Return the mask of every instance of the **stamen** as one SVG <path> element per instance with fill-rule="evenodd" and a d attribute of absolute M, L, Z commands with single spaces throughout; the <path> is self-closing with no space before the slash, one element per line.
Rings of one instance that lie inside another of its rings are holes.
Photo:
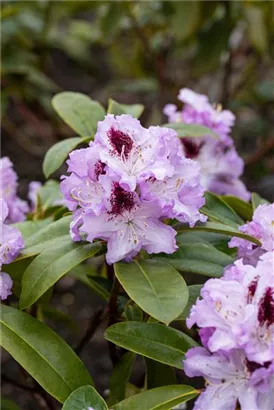
<path fill-rule="evenodd" d="M 119 130 L 114 130 L 116 129 L 112 128 L 108 131 L 108 137 L 113 149 L 114 153 L 119 154 L 120 156 L 122 153 L 127 160 L 129 154 L 131 151 L 133 147 L 133 142 L 129 135 Z"/>

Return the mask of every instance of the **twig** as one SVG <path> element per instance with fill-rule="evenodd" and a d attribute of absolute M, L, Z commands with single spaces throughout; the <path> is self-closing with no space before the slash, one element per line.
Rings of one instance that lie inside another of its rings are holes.
<path fill-rule="evenodd" d="M 117 302 L 119 294 L 120 285 L 115 275 L 114 278 L 113 285 L 109 301 L 108 309 L 109 317 L 108 326 L 110 326 L 116 323 L 118 315 Z M 113 343 L 109 342 L 108 341 L 109 352 L 113 365 L 114 365 L 118 362 L 118 358 L 117 354 L 116 347 Z M 112 268 L 113 270 L 113 265 Z"/>
<path fill-rule="evenodd" d="M 274 136 L 270 137 L 264 142 L 264 144 L 259 147 L 255 152 L 251 154 L 246 158 L 245 163 L 246 165 L 250 165 L 255 163 L 265 156 L 270 150 L 274 149 Z"/>
<path fill-rule="evenodd" d="M 74 349 L 77 354 L 80 355 L 84 348 L 89 342 L 92 337 L 106 316 L 106 311 L 101 307 L 97 309 L 97 310 L 92 318 L 90 325 L 87 330 L 83 337 L 80 341 L 77 347 Z"/>

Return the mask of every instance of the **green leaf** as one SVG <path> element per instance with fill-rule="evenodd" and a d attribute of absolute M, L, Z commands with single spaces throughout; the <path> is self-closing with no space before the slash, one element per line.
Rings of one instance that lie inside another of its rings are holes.
<path fill-rule="evenodd" d="M 227 195 L 221 197 L 224 202 L 246 221 L 250 221 L 252 218 L 253 213 L 251 204 L 245 201 L 244 201 L 237 197 L 229 195 Z"/>
<path fill-rule="evenodd" d="M 266 20 L 263 8 L 256 6 L 256 4 L 249 3 L 245 4 L 243 8 L 245 17 L 249 25 L 247 26 L 251 43 L 252 43 L 257 50 L 261 53 L 265 53 L 268 47 L 268 43 L 267 28 Z"/>
<path fill-rule="evenodd" d="M 84 365 L 78 357 L 68 345 L 54 332 L 44 324 L 25 313 L 5 305 L 1 305 L 1 345 L 47 392 L 61 402 L 64 402 L 72 391 L 83 385 L 89 384 L 93 384 L 91 377 Z"/>
<path fill-rule="evenodd" d="M 60 190 L 60 183 L 54 180 L 49 180 L 39 189 L 38 193 L 40 200 L 41 205 L 43 209 L 44 210 L 45 210 L 52 206 L 56 205 L 57 202 L 62 200 L 63 197 Z"/>
<path fill-rule="evenodd" d="M 236 227 L 240 225 L 244 224 L 244 222 L 230 206 L 220 197 L 210 192 L 205 192 L 206 204 L 201 209 L 202 214 L 203 213 L 212 219 L 222 223 Z"/>
<path fill-rule="evenodd" d="M 179 385 L 174 385 L 172 386 L 166 386 L 160 387 L 153 389 L 140 393 L 128 398 L 114 406 L 113 410 L 170 410 L 178 405 L 194 398 L 200 393 L 191 386 Z"/>
<path fill-rule="evenodd" d="M 46 218 L 48 219 L 40 220 L 34 220 L 21 222 L 13 225 L 15 227 L 20 230 L 24 240 L 25 241 L 31 236 L 41 229 L 43 228 L 52 222 L 52 218 Z"/>
<path fill-rule="evenodd" d="M 146 358 L 145 360 L 146 366 L 146 389 L 151 389 L 157 387 L 169 385 L 173 385 L 177 383 L 177 381 L 175 373 L 174 368 L 171 367 L 167 365 L 160 363 L 150 359 Z"/>
<path fill-rule="evenodd" d="M 124 314 L 127 321 L 142 321 L 143 319 L 143 313 L 141 309 L 135 304 L 131 303 L 129 303 L 125 308 Z"/>
<path fill-rule="evenodd" d="M 47 152 L 44 158 L 43 165 L 43 171 L 46 178 L 47 178 L 53 173 L 60 168 L 60 167 L 64 162 L 70 152 L 76 148 L 79 144 L 84 142 L 87 140 L 77 137 L 68 138 L 57 143 L 52 146 Z"/>
<path fill-rule="evenodd" d="M 69 274 L 70 275 L 81 281 L 82 283 L 86 285 L 93 291 L 105 300 L 109 300 L 110 294 L 110 292 L 105 285 L 104 287 L 103 285 L 108 280 L 98 275 L 89 275 L 88 271 L 91 267 L 87 265 L 79 265 L 70 271 Z M 110 283 L 110 290 L 111 288 L 111 281 Z"/>
<path fill-rule="evenodd" d="M 126 388 L 128 382 L 130 377 L 133 365 L 135 361 L 136 355 L 131 352 L 126 352 L 122 357 L 116 365 L 113 370 L 113 372 L 110 378 L 110 394 L 109 398 L 107 402 L 109 406 L 112 406 L 125 398 Z"/>
<path fill-rule="evenodd" d="M 89 410 L 90 408 L 98 410 L 108 410 L 108 407 L 103 399 L 92 386 L 86 385 L 78 388 L 70 394 L 63 405 L 62 410 Z"/>
<path fill-rule="evenodd" d="M 125 322 L 116 324 L 107 329 L 105 333 L 105 338 L 109 341 L 119 346 L 136 353 L 160 362 L 177 368 L 182 369 L 182 362 L 185 353 L 190 347 L 197 346 L 195 341 L 185 334 L 177 330 L 161 324 L 153 323 L 131 322 Z"/>
<path fill-rule="evenodd" d="M 161 257 L 155 257 L 160 262 L 167 262 L 173 266 L 176 269 L 183 272 L 190 272 L 204 275 L 212 277 L 221 277 L 223 274 L 224 267 L 234 262 L 234 259 L 230 256 L 220 251 L 210 244 L 198 242 L 199 243 L 179 245 L 179 250 L 172 254 Z"/>
<path fill-rule="evenodd" d="M 256 238 L 249 235 L 245 234 L 230 226 L 225 224 L 214 222 L 207 222 L 206 224 L 202 225 L 195 225 L 195 226 L 191 228 L 188 226 L 181 226 L 179 230 L 178 231 L 180 232 L 193 230 L 194 231 L 198 231 L 213 232 L 230 236 L 234 236 L 242 238 L 254 243 L 259 246 L 261 246 L 261 242 Z"/>
<path fill-rule="evenodd" d="M 188 291 L 184 280 L 180 274 L 170 265 L 163 263 L 159 263 L 154 260 L 146 260 L 139 262 L 134 260 L 130 263 L 117 263 L 114 265 L 115 273 L 119 281 L 129 296 L 133 300 L 147 313 L 160 321 L 168 324 L 179 315 L 183 311 L 188 299 Z"/>
<path fill-rule="evenodd" d="M 140 117 L 144 110 L 144 106 L 141 104 L 130 104 L 132 105 L 125 104 L 121 104 L 111 99 L 109 99 L 108 113 L 116 115 L 128 114 L 136 118 Z"/>
<path fill-rule="evenodd" d="M 183 1 L 181 2 L 174 2 L 173 7 L 175 8 L 175 12 L 172 18 L 170 27 L 176 37 L 180 40 L 185 40 L 189 37 L 195 33 L 198 28 L 201 21 L 201 17 L 200 2 L 196 1 Z"/>
<path fill-rule="evenodd" d="M 191 285 L 188 287 L 189 293 L 189 300 L 187 305 L 183 312 L 178 317 L 176 320 L 186 320 L 189 315 L 190 311 L 192 307 L 196 302 L 197 299 L 200 295 L 201 290 L 203 286 L 204 285 Z"/>
<path fill-rule="evenodd" d="M 22 281 L 22 291 L 19 303 L 20 309 L 25 309 L 34 303 L 52 286 L 63 276 L 69 271 L 86 259 L 93 256 L 101 250 L 101 243 L 99 242 L 85 244 L 79 243 L 73 243 L 70 237 L 67 239 L 63 240 L 46 249 L 38 256 L 34 260 L 28 267 L 25 272 Z"/>
<path fill-rule="evenodd" d="M 39 230 L 28 236 L 25 241 L 25 247 L 23 251 L 22 250 L 23 257 L 30 256 L 38 254 L 47 248 L 52 246 L 53 240 L 60 240 L 60 237 L 69 236 L 69 225 L 71 221 L 71 216 L 65 216 L 59 220 L 51 223 L 47 222 L 46 226 L 44 226 Z"/>
<path fill-rule="evenodd" d="M 20 409 L 17 405 L 17 404 L 10 400 L 3 397 L 1 397 L 1 410 L 20 410 Z"/>
<path fill-rule="evenodd" d="M 251 199 L 253 211 L 255 211 L 255 210 L 259 205 L 266 204 L 270 204 L 270 202 L 263 198 L 258 194 L 256 193 L 252 193 L 252 199 Z"/>
<path fill-rule="evenodd" d="M 52 102 L 53 107 L 66 124 L 70 126 L 76 133 L 83 137 L 93 137 L 97 129 L 97 123 L 104 119 L 105 111 L 101 104 L 91 99 L 86 95 L 75 92 L 61 92 L 53 97 Z"/>
<path fill-rule="evenodd" d="M 172 128 L 173 129 L 177 132 L 178 136 L 182 138 L 185 137 L 189 138 L 192 137 L 199 137 L 210 136 L 214 138 L 218 138 L 217 134 L 210 129 L 204 126 L 195 124 L 187 124 L 179 122 L 177 123 L 168 123 L 163 125 L 162 127 Z"/>
<path fill-rule="evenodd" d="M 34 258 L 27 258 L 29 259 L 16 260 L 11 263 L 7 265 L 4 265 L 3 271 L 9 274 L 11 277 L 13 281 L 13 285 L 12 292 L 18 297 L 20 297 L 21 291 L 21 283 L 23 275 L 25 271 L 30 264 Z"/>

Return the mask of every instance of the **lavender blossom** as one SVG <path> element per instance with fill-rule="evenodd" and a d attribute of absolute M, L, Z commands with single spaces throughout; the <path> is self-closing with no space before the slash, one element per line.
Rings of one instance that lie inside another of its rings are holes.
<path fill-rule="evenodd" d="M 194 410 L 235 410 L 239 401 L 242 410 L 273 410 L 274 365 L 268 363 L 262 366 L 248 360 L 245 355 L 244 351 L 240 349 L 234 349 L 227 352 L 220 352 L 212 354 L 206 349 L 202 347 L 197 347 L 189 350 L 186 354 L 186 359 L 184 362 L 184 371 L 190 377 L 203 376 L 206 381 L 206 388 L 196 401 Z"/>
<path fill-rule="evenodd" d="M 0 272 L 3 264 L 8 264 L 12 262 L 18 255 L 20 251 L 24 245 L 22 236 L 19 230 L 8 225 L 4 223 L 8 215 L 8 207 L 4 200 L 0 198 L 0 236 L 1 240 L 0 247 Z M 8 274 L 1 272 L 0 275 L 0 299 L 6 299 L 9 294 L 11 294 L 12 281 Z"/>
<path fill-rule="evenodd" d="M 96 239 L 108 241 L 107 262 L 111 264 L 120 260 L 130 260 L 143 248 L 149 253 L 173 253 L 177 248 L 175 239 L 176 231 L 162 222 L 163 218 L 176 218 L 193 226 L 199 220 L 204 221 L 205 217 L 199 213 L 199 208 L 204 204 L 203 191 L 200 182 L 200 167 L 192 161 L 183 157 L 176 131 L 159 127 L 143 128 L 137 119 L 127 115 L 117 116 L 107 115 L 104 121 L 98 123 L 98 129 L 94 140 L 87 149 L 72 151 L 67 162 L 70 175 L 62 177 L 61 189 L 68 207 L 73 213 L 73 221 L 71 225 L 71 235 L 74 240 L 81 240 L 83 236 L 90 242 Z"/>
<path fill-rule="evenodd" d="M 248 359 L 262 365 L 267 362 L 274 360 L 274 252 L 268 252 L 261 257 L 256 266 L 246 265 L 240 260 L 226 270 L 224 277 L 220 279 L 210 279 L 204 286 L 201 292 L 202 300 L 198 300 L 192 308 L 186 324 L 190 327 L 196 323 L 203 331 L 203 343 L 211 352 L 226 351 L 237 348 L 243 349 Z"/>
<path fill-rule="evenodd" d="M 234 247 L 238 247 L 238 257 L 243 258 L 244 263 L 249 263 L 255 266 L 260 256 L 266 252 L 274 252 L 274 204 L 268 205 L 265 204 L 258 206 L 253 215 L 252 221 L 240 227 L 239 230 L 244 233 L 251 235 L 261 241 L 262 245 L 258 246 L 244 239 L 233 237 L 229 243 L 229 247 L 233 248 Z"/>
<path fill-rule="evenodd" d="M 8 215 L 6 223 L 14 223 L 19 222 L 24 220 L 26 214 L 29 210 L 28 204 L 17 196 L 17 175 L 13 169 L 13 165 L 9 158 L 5 157 L 0 159 L 1 182 L 0 191 L 0 195 L 2 199 L 4 199 L 8 207 Z"/>
<path fill-rule="evenodd" d="M 235 120 L 234 114 L 227 110 L 222 110 L 219 105 L 216 109 L 210 104 L 207 97 L 203 95 L 197 94 L 190 90 L 186 89 L 182 89 L 178 97 L 185 104 L 182 112 L 176 111 L 176 106 L 170 104 L 165 107 L 164 112 L 168 117 L 169 122 L 183 122 L 187 124 L 198 124 L 206 126 L 211 129 L 219 136 L 219 141 L 209 136 L 194 139 L 184 138 L 182 140 L 183 151 L 185 156 L 198 162 L 201 168 L 202 181 L 204 188 L 221 195 L 229 194 L 237 196 L 245 200 L 249 200 L 250 195 L 245 186 L 240 179 L 243 172 L 244 163 L 236 151 L 231 138 L 229 135 Z"/>

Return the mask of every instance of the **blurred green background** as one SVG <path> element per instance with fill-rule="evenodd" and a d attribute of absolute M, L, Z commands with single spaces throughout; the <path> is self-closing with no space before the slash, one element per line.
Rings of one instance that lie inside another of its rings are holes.
<path fill-rule="evenodd" d="M 51 98 L 57 91 L 70 90 L 86 93 L 106 106 L 109 96 L 123 103 L 143 103 L 147 107 L 141 119 L 144 124 L 158 124 L 166 121 L 161 111 L 166 103 L 175 103 L 180 88 L 187 87 L 208 95 L 212 102 L 219 102 L 237 115 L 237 121 L 233 134 L 237 148 L 246 161 L 245 180 L 249 189 L 256 190 L 270 200 L 274 200 L 274 126 L 274 1 L 111 1 L 5 1 L 1 7 L 2 53 L 1 77 L 2 81 L 2 156 L 7 155 L 11 158 L 20 177 L 22 195 L 29 180 L 43 180 L 41 165 L 44 154 L 52 144 L 71 135 L 71 131 L 58 119 L 51 107 Z"/>

